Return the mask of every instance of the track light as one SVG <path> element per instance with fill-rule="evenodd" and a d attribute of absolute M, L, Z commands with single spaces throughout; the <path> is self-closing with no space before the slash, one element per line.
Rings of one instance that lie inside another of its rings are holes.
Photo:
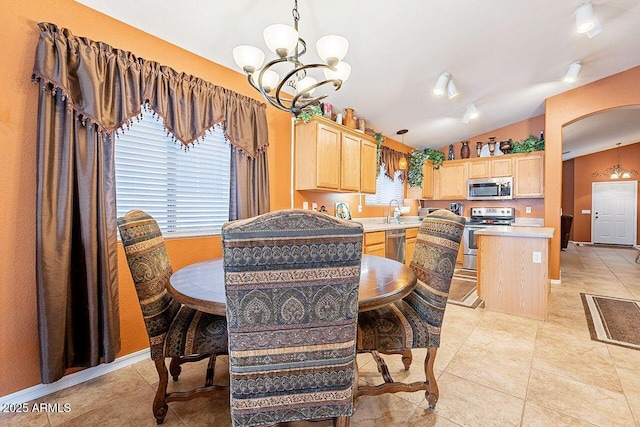
<path fill-rule="evenodd" d="M 475 103 L 469 103 L 467 106 L 465 113 L 462 119 L 463 124 L 464 123 L 469 123 L 469 121 L 474 119 L 478 117 L 479 113 L 474 104 Z"/>
<path fill-rule="evenodd" d="M 585 3 L 577 9 L 575 13 L 576 19 L 576 31 L 579 33 L 586 33 L 591 30 L 595 27 L 593 8 L 592 4 L 588 3 Z"/>
<path fill-rule="evenodd" d="M 449 79 L 447 86 L 447 95 L 449 99 L 451 99 L 458 95 L 459 93 L 452 79 Z"/>
<path fill-rule="evenodd" d="M 571 64 L 570 65 L 566 74 L 563 80 L 565 83 L 572 84 L 576 82 L 579 73 L 581 69 L 581 63 L 580 61 L 576 61 Z"/>
<path fill-rule="evenodd" d="M 442 73 L 439 77 L 433 90 L 433 94 L 438 96 L 442 96 L 447 88 L 447 84 L 451 75 L 448 73 Z"/>

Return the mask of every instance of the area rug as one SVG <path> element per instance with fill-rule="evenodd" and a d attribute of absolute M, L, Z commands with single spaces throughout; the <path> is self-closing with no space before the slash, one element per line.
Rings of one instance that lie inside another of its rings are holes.
<path fill-rule="evenodd" d="M 483 301 L 478 297 L 477 290 L 477 273 L 475 270 L 463 269 L 456 269 L 453 276 L 449 293 L 448 302 L 449 303 L 471 308 L 478 308 Z"/>
<path fill-rule="evenodd" d="M 594 340 L 630 348 L 640 350 L 640 309 L 640 301 L 631 300 L 611 297 L 581 293 L 583 303 L 590 333 L 592 340 Z"/>

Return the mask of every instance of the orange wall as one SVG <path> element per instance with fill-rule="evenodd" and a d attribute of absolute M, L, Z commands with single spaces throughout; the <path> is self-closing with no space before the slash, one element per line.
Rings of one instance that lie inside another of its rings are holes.
<path fill-rule="evenodd" d="M 9 373 L 0 377 L 0 397 L 40 383 L 35 274 L 36 132 L 36 113 L 38 90 L 30 81 L 35 50 L 39 34 L 37 23 L 45 21 L 70 29 L 73 34 L 108 43 L 112 46 L 130 51 L 138 56 L 164 64 L 251 97 L 262 99 L 247 83 L 244 76 L 105 16 L 71 0 L 35 0 L 27 2 L 3 2 L 0 23 L 3 41 L 0 45 L 0 57 L 4 58 L 0 68 L 0 139 L 3 143 L 0 176 L 2 199 L 0 238 L 2 249 L 0 260 L 0 323 L 3 335 L 0 350 L 0 362 Z M 272 210 L 288 207 L 288 192 L 280 189 L 289 187 L 289 174 L 280 172 L 289 170 L 289 157 L 274 154 L 287 151 L 290 137 L 290 114 L 268 107 L 267 113 L 270 143 L 268 154 L 270 170 Z M 134 289 L 120 247 L 119 262 L 122 355 L 148 347 L 148 343 Z M 219 236 L 196 239 L 170 240 L 167 244 L 174 269 L 204 258 L 220 254 Z"/>
<path fill-rule="evenodd" d="M 562 203 L 561 205 L 563 214 L 575 215 L 574 204 L 574 176 L 575 164 L 574 159 L 563 162 L 562 175 Z M 573 224 L 572 224 L 569 236 L 569 240 L 574 240 L 573 234 L 575 228 Z"/>
<path fill-rule="evenodd" d="M 601 172 L 617 163 L 617 149 L 612 149 L 573 159 L 574 167 L 572 176 L 567 176 L 563 184 L 563 191 L 573 192 L 573 222 L 572 229 L 573 235 L 572 240 L 583 242 L 591 242 L 591 214 L 581 214 L 582 210 L 592 210 L 592 182 L 606 182 L 611 181 L 609 177 L 592 177 L 592 172 Z M 640 172 L 640 143 L 620 147 L 620 157 L 622 166 L 626 169 L 634 169 Z M 640 216 L 639 214 L 637 228 L 640 232 Z M 633 176 L 630 180 L 639 180 L 640 176 Z M 638 199 L 638 212 L 640 212 L 640 199 Z M 568 162 L 564 162 L 563 167 L 567 166 Z M 568 213 L 565 209 L 563 204 L 563 212 Z"/>
<path fill-rule="evenodd" d="M 560 94 L 547 99 L 545 105 L 545 183 L 552 183 L 561 182 L 562 176 L 562 130 L 563 126 L 579 119 L 607 109 L 640 104 L 640 92 L 638 83 L 640 79 L 640 66 L 622 72 Z M 545 188 L 545 226 L 555 228 L 556 232 L 551 242 L 549 271 L 552 279 L 559 279 L 560 263 L 560 219 L 562 196 L 561 186 L 547 186 Z"/>

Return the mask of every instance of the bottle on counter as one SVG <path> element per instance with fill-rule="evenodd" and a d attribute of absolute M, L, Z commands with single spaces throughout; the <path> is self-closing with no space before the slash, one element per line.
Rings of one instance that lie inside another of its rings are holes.
<path fill-rule="evenodd" d="M 540 132 L 540 136 L 539 140 L 541 141 L 544 140 L 544 132 L 542 129 Z"/>

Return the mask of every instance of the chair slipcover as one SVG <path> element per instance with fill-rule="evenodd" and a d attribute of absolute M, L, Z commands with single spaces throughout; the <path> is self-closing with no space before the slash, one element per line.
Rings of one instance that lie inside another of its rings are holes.
<path fill-rule="evenodd" d="M 464 218 L 446 210 L 439 210 L 426 216 L 420 227 L 412 259 L 410 265 L 417 278 L 417 285 L 413 292 L 403 299 L 387 306 L 361 313 L 358 322 L 358 351 L 376 350 L 381 352 L 417 348 L 438 348 L 440 343 L 440 332 L 452 277 L 454 271 L 463 229 L 466 222 Z"/>
<path fill-rule="evenodd" d="M 353 412 L 356 329 L 363 232 L 362 225 L 340 220 L 321 213 L 304 210 L 284 210 L 225 224 L 222 231 L 229 340 L 231 413 L 234 426 L 251 426 L 306 419 L 349 417 Z"/>

